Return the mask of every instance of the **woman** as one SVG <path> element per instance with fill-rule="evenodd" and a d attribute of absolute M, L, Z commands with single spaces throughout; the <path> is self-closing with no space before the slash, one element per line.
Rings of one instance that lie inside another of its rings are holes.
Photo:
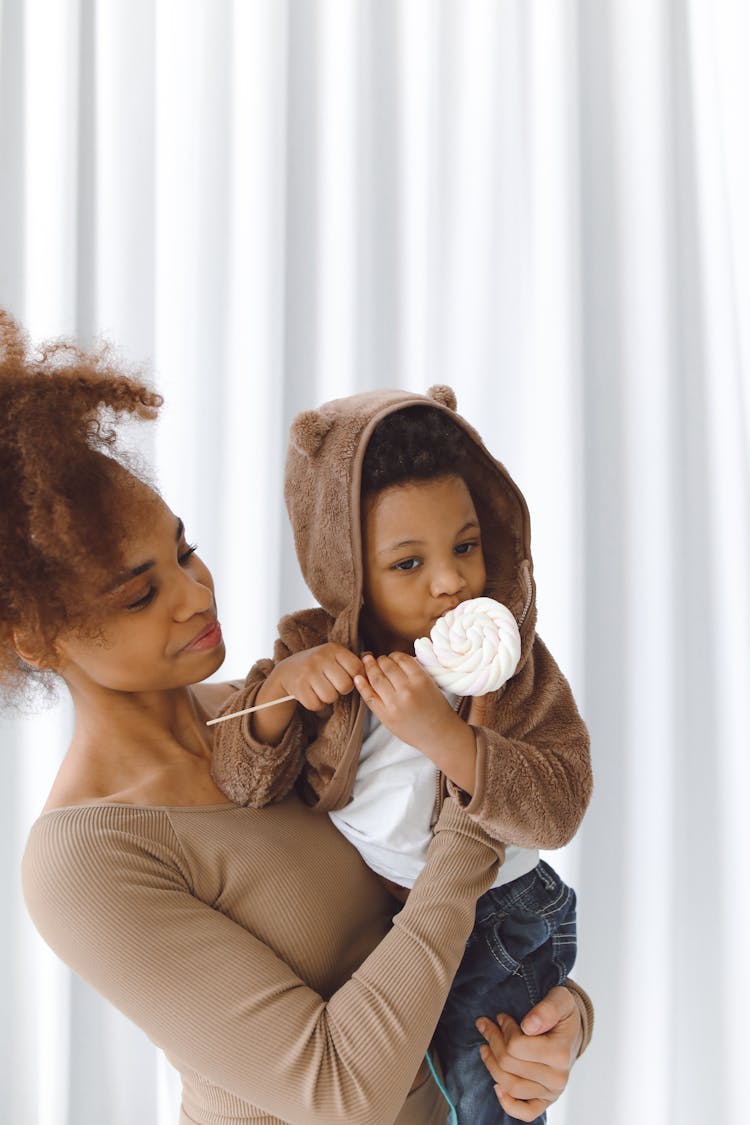
<path fill-rule="evenodd" d="M 232 805 L 212 781 L 210 729 L 205 725 L 232 685 L 194 686 L 217 670 L 224 656 L 211 575 L 186 539 L 183 524 L 117 453 L 112 416 L 153 417 L 161 401 L 138 381 L 111 369 L 105 352 L 88 356 L 69 346 L 52 347 L 33 358 L 11 319 L 0 313 L 0 477 L 4 503 L 2 530 L 2 680 L 10 691 L 49 674 L 64 680 L 75 704 L 75 732 L 44 809 L 31 832 L 24 859 L 24 891 L 35 925 L 60 957 L 148 1033 L 183 1074 L 182 1123 L 290 1122 L 309 1125 L 362 1122 L 432 1125 L 445 1120 L 445 1106 L 421 1063 L 472 924 L 475 899 L 492 883 L 498 859 L 485 837 L 452 802 L 441 813 L 426 870 L 392 922 L 393 902 L 326 818 L 314 815 L 294 797 L 261 812 Z M 573 987 L 554 990 L 531 1014 L 543 1035 L 525 1035 L 509 1020 L 483 1021 L 488 1064 L 510 1113 L 530 1121 L 558 1096 L 591 1025 L 587 1001 Z"/>

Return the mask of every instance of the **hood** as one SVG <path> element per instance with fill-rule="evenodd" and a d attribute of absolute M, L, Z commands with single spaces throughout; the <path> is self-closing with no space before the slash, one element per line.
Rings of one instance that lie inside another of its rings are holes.
<path fill-rule="evenodd" d="M 363 574 L 360 489 L 362 464 L 369 437 L 386 415 L 416 406 L 431 406 L 449 416 L 464 436 L 469 456 L 464 474 L 478 513 L 487 572 L 486 594 L 508 606 L 518 622 L 522 643 L 521 668 L 533 644 L 536 613 L 528 509 L 522 494 L 502 464 L 492 457 L 477 432 L 456 411 L 456 397 L 451 387 L 435 386 L 425 396 L 398 390 L 379 390 L 338 399 L 299 414 L 292 423 L 286 464 L 285 499 L 294 534 L 296 552 L 305 581 L 322 608 L 335 620 L 329 638 L 357 651 Z"/>

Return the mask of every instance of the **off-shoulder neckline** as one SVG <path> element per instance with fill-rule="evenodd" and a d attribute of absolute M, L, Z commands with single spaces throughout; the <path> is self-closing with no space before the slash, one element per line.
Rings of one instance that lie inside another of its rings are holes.
<path fill-rule="evenodd" d="M 91 811 L 103 809 L 131 809 L 135 811 L 159 811 L 167 813 L 186 812 L 205 812 L 217 810 L 236 810 L 244 807 L 231 802 L 226 802 L 203 805 L 156 805 L 127 802 L 118 802 L 104 800 L 98 801 L 82 802 L 78 804 L 60 806 L 42 811 L 39 815 L 38 820 L 58 813 L 80 811 L 86 810 Z"/>

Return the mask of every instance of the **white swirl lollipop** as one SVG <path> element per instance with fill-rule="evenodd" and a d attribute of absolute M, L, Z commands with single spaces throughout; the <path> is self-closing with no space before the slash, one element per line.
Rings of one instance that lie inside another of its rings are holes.
<path fill-rule="evenodd" d="M 480 597 L 463 602 L 437 620 L 429 636 L 417 639 L 414 646 L 416 658 L 441 688 L 462 696 L 477 696 L 498 690 L 515 672 L 521 653 L 521 639 L 515 618 L 506 606 L 488 597 Z"/>

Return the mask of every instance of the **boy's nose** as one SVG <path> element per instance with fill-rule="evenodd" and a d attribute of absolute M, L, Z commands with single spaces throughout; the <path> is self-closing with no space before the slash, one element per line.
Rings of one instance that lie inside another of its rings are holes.
<path fill-rule="evenodd" d="M 453 595 L 458 593 L 466 586 L 466 581 L 459 567 L 454 563 L 442 565 L 434 574 L 432 581 L 432 596 Z"/>

